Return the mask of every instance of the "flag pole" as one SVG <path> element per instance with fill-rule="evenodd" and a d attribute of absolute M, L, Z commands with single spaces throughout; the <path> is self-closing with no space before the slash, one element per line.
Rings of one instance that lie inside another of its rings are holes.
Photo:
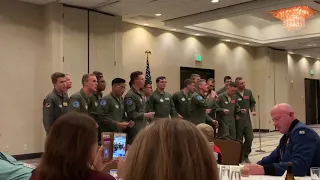
<path fill-rule="evenodd" d="M 146 52 L 145 50 L 145 54 L 147 54 L 147 60 L 148 58 L 150 53 L 151 56 L 151 51 L 147 50 Z"/>

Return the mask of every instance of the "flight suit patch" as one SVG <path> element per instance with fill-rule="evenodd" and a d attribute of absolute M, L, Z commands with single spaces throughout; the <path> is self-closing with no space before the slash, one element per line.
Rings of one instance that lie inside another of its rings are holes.
<path fill-rule="evenodd" d="M 197 100 L 203 100 L 202 96 L 198 95 L 200 96 L 197 96 Z"/>
<path fill-rule="evenodd" d="M 133 102 L 131 99 L 127 99 L 126 102 L 126 104 L 130 106 L 131 104 L 132 106 Z"/>
<path fill-rule="evenodd" d="M 170 98 L 165 98 L 165 100 L 170 100 Z"/>
<path fill-rule="evenodd" d="M 234 104 L 235 102 L 235 100 L 231 100 L 231 103 Z"/>
<path fill-rule="evenodd" d="M 60 103 L 59 107 L 62 108 L 62 105 Z"/>
<path fill-rule="evenodd" d="M 217 97 L 216 96 L 215 101 L 219 101 L 219 98 Z"/>
<path fill-rule="evenodd" d="M 87 103 L 85 106 L 85 109 L 88 109 Z"/>
<path fill-rule="evenodd" d="M 185 101 L 185 98 L 183 98 L 180 100 Z"/>
<path fill-rule="evenodd" d="M 164 102 L 164 100 L 162 99 L 160 99 L 160 102 Z"/>
<path fill-rule="evenodd" d="M 75 108 L 79 108 L 80 105 L 78 101 L 74 101 L 73 104 L 74 109 Z"/>
<path fill-rule="evenodd" d="M 225 101 L 225 104 L 228 104 L 228 101 Z"/>
<path fill-rule="evenodd" d="M 114 106 L 118 109 L 120 107 L 117 105 Z"/>
<path fill-rule="evenodd" d="M 107 103 L 106 100 L 101 100 L 100 103 L 100 104 L 103 108 Z"/>
<path fill-rule="evenodd" d="M 96 108 L 98 105 L 98 103 L 96 101 L 95 104 Z"/>
<path fill-rule="evenodd" d="M 51 102 L 46 102 L 45 107 L 50 108 L 51 106 Z"/>
<path fill-rule="evenodd" d="M 244 99 L 249 99 L 249 96 L 244 96 Z"/>
<path fill-rule="evenodd" d="M 66 107 L 68 106 L 68 103 L 67 102 L 63 102 L 63 106 Z"/>
<path fill-rule="evenodd" d="M 238 101 L 242 101 L 242 98 L 238 98 Z"/>

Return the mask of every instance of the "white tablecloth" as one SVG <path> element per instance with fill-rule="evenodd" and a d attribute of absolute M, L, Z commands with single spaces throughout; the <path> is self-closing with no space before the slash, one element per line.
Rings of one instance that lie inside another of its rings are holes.
<path fill-rule="evenodd" d="M 255 176 L 251 175 L 250 177 L 242 177 L 241 180 L 284 180 L 284 177 L 267 176 Z M 311 180 L 311 177 L 295 177 L 295 180 Z"/>

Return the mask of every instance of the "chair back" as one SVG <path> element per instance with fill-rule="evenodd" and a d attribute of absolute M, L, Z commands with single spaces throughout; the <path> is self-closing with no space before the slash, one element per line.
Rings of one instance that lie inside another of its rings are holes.
<path fill-rule="evenodd" d="M 243 144 L 242 142 L 238 140 L 226 139 L 214 139 L 213 141 L 216 146 L 221 150 L 222 156 L 222 165 L 237 165 L 237 166 L 241 163 L 242 159 L 243 149 Z"/>

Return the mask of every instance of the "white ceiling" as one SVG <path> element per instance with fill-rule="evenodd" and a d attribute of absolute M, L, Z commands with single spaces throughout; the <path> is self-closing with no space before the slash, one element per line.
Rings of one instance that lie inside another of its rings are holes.
<path fill-rule="evenodd" d="M 300 34 L 299 37 L 291 38 L 277 38 L 280 40 L 263 43 L 260 41 L 248 38 L 239 34 L 225 33 L 229 31 L 227 28 L 217 31 L 213 28 L 205 31 L 197 26 L 198 24 L 207 23 L 230 18 L 251 16 L 260 19 L 261 23 L 256 20 L 249 26 L 259 26 L 267 22 L 268 26 L 272 26 L 281 22 L 271 16 L 269 11 L 296 5 L 307 5 L 320 11 L 320 5 L 311 0 L 221 0 L 217 3 L 211 3 L 211 0 L 20 0 L 41 5 L 57 1 L 65 4 L 93 9 L 122 16 L 123 21 L 129 22 L 142 25 L 147 24 L 152 27 L 170 30 L 174 30 L 190 34 L 198 34 L 215 37 L 222 39 L 229 39 L 233 42 L 241 44 L 250 43 L 251 46 L 267 45 L 275 48 L 286 49 L 292 49 L 301 54 L 311 54 L 310 56 L 320 58 L 320 52 L 318 46 L 320 49 L 320 28 L 319 31 L 319 37 L 315 37 L 313 32 L 313 37 L 305 37 Z M 155 16 L 155 13 L 162 13 L 160 17 Z M 242 27 L 243 32 L 249 30 Z M 252 32 L 244 32 L 249 34 Z M 265 32 L 261 31 L 262 35 Z"/>
<path fill-rule="evenodd" d="M 155 13 L 161 13 L 164 15 L 156 19 L 164 21 L 165 20 L 177 18 L 207 11 L 238 4 L 248 2 L 253 0 L 222 0 L 218 3 L 211 3 L 211 0 L 20 0 L 22 1 L 43 5 L 48 3 L 57 1 L 65 4 L 96 9 L 101 11 L 123 16 L 124 18 L 128 18 L 141 15 L 146 16 L 155 17 Z"/>

